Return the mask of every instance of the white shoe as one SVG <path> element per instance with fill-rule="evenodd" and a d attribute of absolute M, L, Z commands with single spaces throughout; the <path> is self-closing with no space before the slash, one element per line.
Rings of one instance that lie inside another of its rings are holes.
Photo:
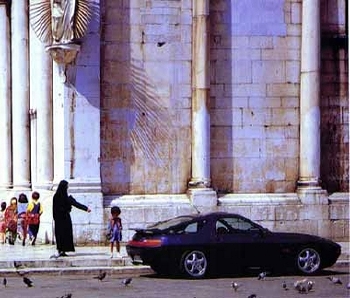
<path fill-rule="evenodd" d="M 118 258 L 122 258 L 122 255 L 118 252 L 116 256 Z"/>
<path fill-rule="evenodd" d="M 113 253 L 111 253 L 110 256 L 110 258 L 113 258 Z"/>

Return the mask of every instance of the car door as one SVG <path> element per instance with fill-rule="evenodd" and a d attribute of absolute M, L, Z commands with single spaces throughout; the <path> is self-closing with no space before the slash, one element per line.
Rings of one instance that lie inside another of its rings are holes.
<path fill-rule="evenodd" d="M 213 247 L 215 250 L 215 254 L 217 262 L 217 266 L 223 270 L 230 269 L 230 271 L 234 270 L 238 270 L 241 268 L 241 264 L 242 256 L 244 252 L 244 248 L 241 243 L 240 235 L 235 232 L 227 221 L 228 218 L 224 216 L 216 218 L 216 219 L 213 225 L 213 235 L 214 242 Z"/>
<path fill-rule="evenodd" d="M 269 234 L 265 229 L 243 217 L 234 215 L 232 216 L 225 216 L 218 218 L 216 226 L 219 234 L 222 226 L 227 227 L 227 232 L 221 235 L 218 235 L 218 241 L 222 246 L 221 250 L 226 262 L 230 263 L 231 266 L 252 267 L 257 267 L 266 266 L 270 261 L 270 257 L 274 249 L 269 242 Z"/>

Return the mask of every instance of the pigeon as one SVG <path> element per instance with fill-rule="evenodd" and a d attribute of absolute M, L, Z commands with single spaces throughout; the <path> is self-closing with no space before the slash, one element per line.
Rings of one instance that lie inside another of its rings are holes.
<path fill-rule="evenodd" d="M 294 287 L 296 288 L 301 284 L 306 284 L 308 280 L 305 278 L 304 279 L 295 281 L 294 283 Z"/>
<path fill-rule="evenodd" d="M 231 285 L 235 292 L 236 290 L 237 292 L 238 288 L 242 285 L 236 282 L 232 282 L 232 284 Z"/>
<path fill-rule="evenodd" d="M 307 284 L 307 290 L 309 293 L 312 289 L 314 285 L 314 282 L 312 281 L 308 281 Z"/>
<path fill-rule="evenodd" d="M 69 294 L 66 294 L 60 297 L 55 297 L 58 298 L 72 298 L 72 294 L 71 293 L 67 293 Z"/>
<path fill-rule="evenodd" d="M 249 298 L 256 298 L 257 297 L 256 294 L 252 294 L 247 297 Z"/>
<path fill-rule="evenodd" d="M 300 284 L 297 289 L 300 294 L 306 294 L 308 291 L 306 286 L 304 285 L 306 284 Z"/>
<path fill-rule="evenodd" d="M 308 280 L 305 278 L 306 279 L 298 280 L 295 282 L 294 283 L 294 288 L 300 293 L 307 293 L 308 291 Z"/>
<path fill-rule="evenodd" d="M 106 272 L 100 272 L 99 275 L 94 277 L 94 278 L 100 280 L 98 281 L 102 281 L 106 276 Z"/>
<path fill-rule="evenodd" d="M 122 283 L 126 286 L 127 286 L 132 282 L 132 278 L 127 278 L 123 280 Z"/>
<path fill-rule="evenodd" d="M 261 272 L 260 274 L 259 272 L 258 279 L 259 280 L 264 280 L 267 275 L 267 272 Z"/>
<path fill-rule="evenodd" d="M 289 289 L 286 282 L 284 281 L 283 280 L 282 287 L 283 289 L 287 291 L 288 289 L 289 291 Z"/>
<path fill-rule="evenodd" d="M 340 278 L 336 277 L 327 277 L 327 279 L 328 279 L 334 284 L 342 284 L 342 282 Z"/>
<path fill-rule="evenodd" d="M 23 278 L 23 282 L 28 286 L 26 287 L 32 287 L 33 286 L 33 282 L 28 278 L 24 276 Z"/>
<path fill-rule="evenodd" d="M 3 279 L 3 284 L 5 288 L 7 285 L 7 280 L 5 276 Z"/>

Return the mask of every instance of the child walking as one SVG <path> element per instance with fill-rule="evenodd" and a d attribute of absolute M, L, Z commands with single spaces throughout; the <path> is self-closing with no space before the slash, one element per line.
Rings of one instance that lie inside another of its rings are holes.
<path fill-rule="evenodd" d="M 32 199 L 27 208 L 27 217 L 32 216 L 31 220 L 29 223 L 28 231 L 30 240 L 32 245 L 35 245 L 40 225 L 40 216 L 41 216 L 43 212 L 43 208 L 39 201 L 40 195 L 36 190 L 32 194 Z"/>
<path fill-rule="evenodd" d="M 17 237 L 17 224 L 18 220 L 17 215 L 17 199 L 16 197 L 12 197 L 10 201 L 10 205 L 6 208 L 5 213 L 6 233 L 6 238 L 8 241 L 9 245 L 14 245 Z"/>
<path fill-rule="evenodd" d="M 120 217 L 119 216 L 121 212 L 120 208 L 114 205 L 111 209 L 111 216 L 109 220 L 109 229 L 111 233 L 110 246 L 111 258 L 113 258 L 114 241 L 116 244 L 117 257 L 120 258 L 122 257 L 120 253 L 120 242 L 122 239 L 122 232 L 121 234 L 122 226 L 122 222 Z"/>
<path fill-rule="evenodd" d="M 22 246 L 25 246 L 25 242 L 26 240 L 28 227 L 26 217 L 26 212 L 28 204 L 28 200 L 27 196 L 23 193 L 19 195 L 17 208 L 18 216 L 18 238 L 23 241 L 22 242 Z"/>
<path fill-rule="evenodd" d="M 1 203 L 0 214 L 0 244 L 4 244 L 5 242 L 6 222 L 5 224 L 5 212 L 7 205 L 6 201 Z"/>

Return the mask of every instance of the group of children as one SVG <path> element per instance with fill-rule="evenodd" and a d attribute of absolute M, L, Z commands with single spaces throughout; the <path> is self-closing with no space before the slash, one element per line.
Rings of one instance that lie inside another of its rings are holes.
<path fill-rule="evenodd" d="M 0 244 L 3 244 L 7 242 L 13 246 L 18 236 L 21 241 L 24 247 L 28 233 L 31 244 L 34 245 L 38 234 L 40 223 L 40 217 L 43 212 L 43 208 L 39 201 L 40 194 L 35 191 L 32 194 L 32 198 L 30 202 L 28 202 L 27 196 L 23 193 L 18 196 L 18 201 L 16 197 L 12 197 L 8 207 L 6 202 L 2 202 L 0 206 Z M 120 243 L 122 240 L 122 222 L 119 216 L 121 212 L 120 208 L 114 205 L 111 209 L 111 215 L 108 222 L 108 231 L 109 237 L 111 258 L 113 258 L 114 242 L 116 245 L 116 249 L 117 257 L 121 257 L 120 252 Z"/>
<path fill-rule="evenodd" d="M 43 208 L 39 201 L 40 194 L 35 191 L 32 194 L 32 198 L 30 202 L 25 194 L 21 193 L 18 198 L 12 197 L 8 206 L 6 202 L 2 202 L 0 206 L 0 244 L 3 244 L 7 242 L 13 246 L 18 236 L 21 241 L 24 247 L 28 233 L 31 244 L 35 245 L 40 224 L 40 217 L 43 212 Z"/>

